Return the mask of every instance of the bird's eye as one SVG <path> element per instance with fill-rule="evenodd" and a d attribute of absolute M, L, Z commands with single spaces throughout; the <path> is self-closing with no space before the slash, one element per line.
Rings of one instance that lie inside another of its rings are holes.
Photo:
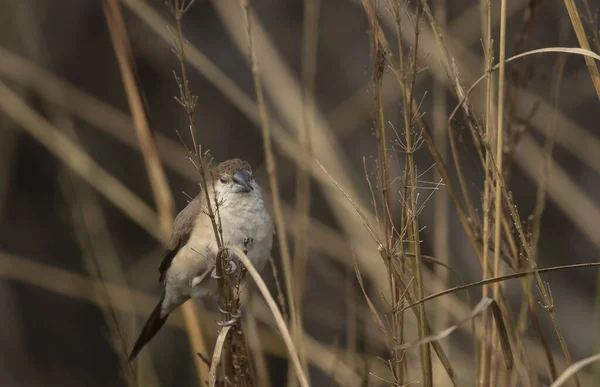
<path fill-rule="evenodd" d="M 227 178 L 224 176 L 220 176 L 220 179 L 221 183 L 227 183 Z"/>

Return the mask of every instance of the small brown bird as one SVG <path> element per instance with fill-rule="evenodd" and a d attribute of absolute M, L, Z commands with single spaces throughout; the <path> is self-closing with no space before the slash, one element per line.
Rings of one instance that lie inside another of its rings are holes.
<path fill-rule="evenodd" d="M 211 275 L 214 269 L 218 249 L 211 221 L 208 215 L 205 196 L 202 192 L 197 196 L 179 213 L 174 221 L 172 235 L 159 269 L 159 281 L 165 285 L 162 297 L 147 321 L 129 357 L 130 361 L 134 359 L 145 344 L 153 338 L 163 325 L 172 311 L 192 297 L 203 297 L 213 295 L 218 287 L 216 281 Z M 222 223 L 224 247 L 234 246 L 248 251 L 248 257 L 260 272 L 268 259 L 271 250 L 274 231 L 273 223 L 264 205 L 260 186 L 254 181 L 249 163 L 239 159 L 231 159 L 218 165 L 214 171 L 215 181 L 208 182 L 210 202 L 215 209 L 215 200 L 219 203 L 219 212 Z"/>

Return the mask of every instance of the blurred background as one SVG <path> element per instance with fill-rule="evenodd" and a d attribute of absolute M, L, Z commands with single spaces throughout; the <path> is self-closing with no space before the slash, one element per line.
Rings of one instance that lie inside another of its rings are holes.
<path fill-rule="evenodd" d="M 160 294 L 157 269 L 162 257 L 164 238 L 101 1 L 49 0 L 0 1 L 0 375 L 1 386 L 117 386 L 130 384 L 122 358 Z M 540 267 L 597 261 L 600 244 L 600 105 L 583 59 L 572 54 L 567 60 L 556 112 L 550 94 L 557 54 L 540 54 L 514 62 L 507 69 L 507 116 L 509 185 L 523 221 L 533 212 L 546 130 L 554 124 L 556 142 L 539 247 Z M 372 299 L 386 307 L 376 285 L 385 271 L 375 245 L 339 191 L 317 178 L 311 185 L 309 249 L 303 306 L 312 385 L 350 385 L 367 372 L 384 373 L 374 355 L 386 355 L 354 274 L 353 256 L 357 256 Z M 318 7 L 315 94 L 315 123 L 312 136 L 314 155 L 351 196 L 370 210 L 371 196 L 364 169 L 373 178 L 378 145 L 373 133 L 375 105 L 371 85 L 372 65 L 368 19 L 359 0 L 322 0 Z M 249 70 L 244 22 L 237 0 L 196 0 L 183 20 L 191 90 L 198 98 L 196 114 L 198 142 L 219 161 L 235 157 L 248 160 L 271 205 L 252 76 Z M 174 20 L 163 0 L 122 0 L 122 9 L 147 116 L 172 195 L 176 215 L 198 191 L 197 173 L 189 163 L 176 131 L 189 143 L 187 115 L 173 97 L 179 93 L 172 71 L 179 68 L 167 27 Z M 273 126 L 273 139 L 283 208 L 290 239 L 295 233 L 297 131 L 302 126 L 303 2 L 299 0 L 256 0 L 252 2 L 259 65 Z M 420 193 L 422 250 L 427 254 L 445 258 L 465 283 L 481 279 L 481 269 L 440 180 L 425 146 L 415 154 L 421 181 L 434 183 Z M 598 277 L 594 267 L 544 275 L 552 288 L 558 320 L 575 361 L 594 353 L 599 326 L 594 310 Z M 579 47 L 562 0 L 512 0 L 508 2 L 507 56 L 542 47 Z M 178 311 L 146 349 L 141 361 L 144 385 L 196 386 L 200 384 L 183 315 Z M 464 84 L 469 87 L 484 71 L 479 1 L 430 1 Z M 419 41 L 419 71 L 415 92 L 426 122 L 435 130 L 457 104 L 429 25 L 423 21 Z M 267 356 L 273 387 L 286 384 L 286 353 L 262 300 L 254 296 L 250 314 L 258 320 L 255 332 Z M 459 126 L 457 144 L 472 200 L 481 209 L 483 175 L 467 128 Z M 463 385 L 473 385 L 472 348 L 468 326 L 444 340 Z M 470 305 L 462 294 L 428 304 L 436 323 L 450 325 L 467 316 L 482 294 L 474 288 Z M 389 127 L 402 128 L 400 91 L 389 70 L 385 72 L 383 96 Z M 216 335 L 214 307 L 208 306 L 199 314 L 207 347 L 212 348 Z M 394 21 L 387 1 L 379 1 L 379 19 L 392 47 L 396 47 Z M 519 282 L 504 284 L 509 303 L 518 313 L 522 298 Z M 560 350 L 547 316 L 539 306 L 543 327 L 554 351 Z M 443 127 L 436 131 L 436 142 L 450 164 Z M 529 355 L 540 360 L 540 374 L 545 374 L 540 345 L 532 341 Z M 391 164 L 391 176 L 402 175 L 404 155 L 398 155 Z M 474 108 L 484 106 L 484 84 L 474 91 Z M 414 44 L 414 29 L 406 16 L 406 48 Z M 277 291 L 270 266 L 262 273 L 274 295 Z M 499 5 L 493 1 L 493 35 L 498 36 Z M 426 294 L 448 287 L 439 281 L 426 286 Z M 274 244 L 273 257 L 281 275 L 279 244 Z M 591 25 L 582 3 L 578 2 L 585 25 Z M 432 267 L 427 271 L 433 279 L 441 271 Z M 395 199 L 394 213 L 400 215 L 401 203 Z M 448 286 L 459 284 L 452 274 L 448 280 Z M 407 354 L 418 361 L 418 349 Z M 597 15 L 597 5 L 592 4 L 591 15 Z M 383 383 L 371 377 L 371 386 Z"/>

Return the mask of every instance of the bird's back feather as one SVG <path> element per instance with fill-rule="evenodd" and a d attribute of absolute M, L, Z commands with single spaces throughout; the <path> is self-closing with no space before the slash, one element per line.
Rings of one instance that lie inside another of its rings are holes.
<path fill-rule="evenodd" d="M 159 272 L 160 274 L 159 281 L 163 283 L 167 271 L 171 265 L 173 260 L 179 251 L 187 242 L 194 227 L 197 216 L 201 213 L 204 201 L 203 195 L 199 194 L 177 215 L 173 223 L 173 229 L 171 238 L 166 249 L 164 257 L 159 267 Z"/>

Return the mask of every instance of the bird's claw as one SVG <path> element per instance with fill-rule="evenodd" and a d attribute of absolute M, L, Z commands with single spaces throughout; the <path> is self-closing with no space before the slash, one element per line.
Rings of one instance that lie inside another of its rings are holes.
<path fill-rule="evenodd" d="M 227 259 L 227 267 L 225 271 L 227 275 L 229 275 L 233 273 L 237 270 L 237 265 L 233 260 L 229 259 L 228 261 Z M 217 275 L 216 269 L 215 267 L 211 273 L 211 277 L 217 279 L 224 278 L 221 276 Z"/>
<path fill-rule="evenodd" d="M 231 319 L 226 321 L 220 321 L 216 324 L 223 327 L 228 326 L 232 326 L 237 324 L 241 318 L 243 314 L 243 310 L 240 306 L 240 308 L 238 308 L 236 312 L 228 314 L 231 316 Z M 219 310 L 223 313 L 229 313 L 222 309 L 220 307 Z"/>

